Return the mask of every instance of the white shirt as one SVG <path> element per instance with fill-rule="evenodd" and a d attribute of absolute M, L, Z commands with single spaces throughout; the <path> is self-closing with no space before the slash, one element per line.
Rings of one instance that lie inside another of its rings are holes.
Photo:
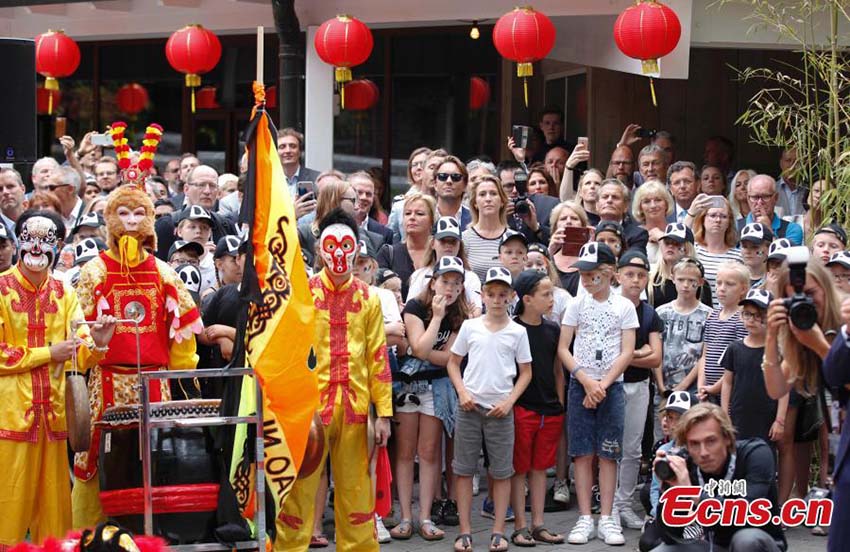
<path fill-rule="evenodd" d="M 80 217 L 81 218 L 84 205 L 81 199 L 77 196 L 76 202 L 69 215 L 67 218 L 63 217 L 63 221 L 65 225 L 66 229 L 66 237 L 70 236 L 70 235 L 76 224 Z"/>
<path fill-rule="evenodd" d="M 468 356 L 468 363 L 463 375 L 463 385 L 472 397 L 475 403 L 485 408 L 491 408 L 508 397 L 512 391 L 517 373 L 516 363 L 530 363 L 532 358 L 526 329 L 511 320 L 500 331 L 492 332 L 487 329 L 483 317 L 464 321 L 452 346 L 451 352 L 460 356 Z"/>
<path fill-rule="evenodd" d="M 475 272 L 467 270 L 464 277 L 464 284 L 466 300 L 469 305 L 476 307 L 480 310 L 482 308 L 481 291 L 481 282 L 478 276 Z M 428 285 L 433 274 L 433 267 L 423 267 L 415 271 L 411 276 L 409 280 L 408 298 L 417 298 Z"/>
<path fill-rule="evenodd" d="M 373 286 L 369 286 L 370 293 L 377 295 L 380 301 L 383 315 L 383 320 L 385 324 L 401 321 L 402 319 L 399 309 L 398 303 L 393 292 L 389 290 Z"/>
<path fill-rule="evenodd" d="M 216 270 L 213 256 L 210 252 L 206 252 L 200 259 L 198 268 L 201 274 L 201 293 L 208 289 L 216 289 L 217 287 Z"/>
<path fill-rule="evenodd" d="M 588 294 L 579 297 L 569 302 L 561 325 L 575 327 L 574 357 L 577 369 L 583 369 L 588 376 L 597 381 L 602 380 L 612 367 L 614 361 L 622 351 L 622 331 L 639 328 L 639 323 L 633 302 L 611 291 L 607 299 L 600 302 Z M 616 381 L 623 381 L 622 373 Z"/>

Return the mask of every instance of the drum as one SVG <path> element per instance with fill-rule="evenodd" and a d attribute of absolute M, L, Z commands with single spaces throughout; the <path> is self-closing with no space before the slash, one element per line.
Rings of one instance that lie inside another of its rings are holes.
<path fill-rule="evenodd" d="M 215 542 L 214 536 L 220 477 L 220 460 L 213 447 L 213 437 L 208 427 L 183 427 L 177 426 L 151 429 L 152 492 L 154 519 L 154 534 L 165 538 L 172 544 L 188 544 L 202 542 Z M 144 503 L 141 456 L 139 449 L 139 405 L 127 405 L 108 408 L 97 425 L 101 433 L 98 460 L 101 505 L 106 516 L 136 534 L 144 534 Z M 184 420 L 219 415 L 219 400 L 187 400 L 151 404 L 151 420 L 166 418 Z"/>

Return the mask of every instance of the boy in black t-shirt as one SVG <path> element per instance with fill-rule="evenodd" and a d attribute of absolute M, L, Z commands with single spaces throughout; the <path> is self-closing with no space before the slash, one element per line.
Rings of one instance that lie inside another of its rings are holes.
<path fill-rule="evenodd" d="M 557 355 L 560 328 L 558 324 L 543 318 L 554 306 L 554 286 L 546 275 L 536 270 L 527 270 L 518 274 L 512 283 L 517 298 L 514 320 L 526 329 L 532 354 L 532 380 L 514 406 L 515 433 L 513 455 L 514 475 L 512 479 L 511 492 L 512 504 L 515 515 L 515 530 L 510 540 L 517 546 L 530 546 L 537 542 L 556 544 L 565 542 L 563 535 L 552 533 L 544 527 L 544 510 L 546 490 L 546 470 L 555 464 L 558 441 L 563 430 L 565 374 Z M 528 529 L 525 517 L 525 481 L 528 474 L 532 519 L 532 531 Z"/>
<path fill-rule="evenodd" d="M 736 436 L 741 439 L 748 439 L 758 437 L 769 443 L 780 441 L 785 431 L 784 421 L 789 399 L 788 393 L 778 401 L 770 399 L 766 391 L 762 369 L 766 334 L 767 309 L 773 297 L 770 292 L 753 288 L 739 304 L 743 307 L 741 316 L 748 335 L 743 340 L 735 341 L 728 346 L 719 363 L 724 369 L 721 396 L 721 405 L 724 411 L 728 411 L 736 431 Z"/>
<path fill-rule="evenodd" d="M 634 512 L 632 504 L 639 473 L 643 434 L 649 411 L 649 383 L 651 371 L 659 367 L 662 360 L 662 335 L 664 323 L 651 306 L 640 298 L 648 283 L 650 266 L 647 257 L 639 251 L 627 250 L 618 261 L 618 274 L 622 295 L 634 303 L 640 325 L 636 332 L 635 349 L 631 363 L 623 374 L 623 386 L 625 393 L 625 419 L 622 457 L 618 469 L 618 484 L 614 499 L 614 510 L 622 526 L 632 529 L 641 529 L 644 521 Z"/>

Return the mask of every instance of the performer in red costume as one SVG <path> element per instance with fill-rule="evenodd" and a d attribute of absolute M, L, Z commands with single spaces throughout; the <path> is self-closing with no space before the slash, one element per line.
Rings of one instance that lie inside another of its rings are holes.
<path fill-rule="evenodd" d="M 3 475 L 0 479 L 0 552 L 26 539 L 28 530 L 32 542 L 40 544 L 48 537 L 63 536 L 72 524 L 67 452 L 68 418 L 65 401 L 66 372 L 72 369 L 69 362 L 76 348 L 77 366 L 81 371 L 104 355 L 116 324 L 108 315 L 101 317 L 92 327 L 90 339 L 87 325 L 72 328 L 72 321 L 82 321 L 83 317 L 74 290 L 49 274 L 57 255 L 60 237 L 65 235 L 64 223 L 54 212 L 32 211 L 23 214 L 17 223 L 17 237 L 22 250 L 17 265 L 0 275 L 0 395 L 4 405 L 0 412 L 0 460 L 3 466 Z"/>
<path fill-rule="evenodd" d="M 374 405 L 376 413 L 374 444 L 384 447 L 390 434 L 389 418 L 392 414 L 391 374 L 387 360 L 382 311 L 378 297 L 370 293 L 368 285 L 352 276 L 357 250 L 357 225 L 350 215 L 337 208 L 320 221 L 320 251 L 325 267 L 309 281 L 316 310 L 316 329 L 315 348 L 320 397 L 319 415 L 324 426 L 325 451 L 320 465 L 324 465 L 326 454 L 330 454 L 335 491 L 336 550 L 364 552 L 380 550 L 375 535 L 374 510 L 375 500 L 370 473 L 370 445 L 367 441 L 367 423 L 370 405 Z M 300 551 L 308 549 L 314 521 L 314 502 L 322 470 L 318 469 L 308 478 L 297 480 L 277 522 L 278 532 L 275 550 Z"/>
<path fill-rule="evenodd" d="M 162 130 L 157 125 L 148 127 L 139 165 L 129 166 L 129 158 L 121 157 L 127 141 L 123 138 L 123 123 L 113 123 L 112 130 L 125 184 L 110 193 L 104 215 L 108 231 L 108 249 L 82 267 L 77 290 L 83 313 L 89 321 L 105 313 L 121 319 L 139 319 L 141 366 L 143 371 L 195 369 L 197 363 L 196 344 L 193 334 L 203 330 L 200 315 L 191 296 L 178 276 L 170 266 L 155 257 L 154 207 L 142 184 L 153 159 L 150 144 Z M 88 384 L 92 419 L 92 437 L 89 451 L 77 454 L 74 469 L 75 480 L 72 495 L 74 528 L 91 527 L 105 520 L 100 498 L 97 466 L 100 432 L 94 425 L 108 407 L 139 403 L 137 366 L 136 326 L 129 323 L 120 323 L 116 328 L 109 352 L 91 371 Z M 150 397 L 152 402 L 171 400 L 167 382 L 151 384 Z"/>

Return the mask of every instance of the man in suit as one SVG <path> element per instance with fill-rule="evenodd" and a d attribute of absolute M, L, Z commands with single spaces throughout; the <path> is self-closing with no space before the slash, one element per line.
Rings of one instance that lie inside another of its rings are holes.
<path fill-rule="evenodd" d="M 393 234 L 390 229 L 374 220 L 369 215 L 373 206 L 375 195 L 375 185 L 374 181 L 370 175 L 364 171 L 359 171 L 350 175 L 347 180 L 351 185 L 357 195 L 357 200 L 354 210 L 354 217 L 359 227 L 382 237 L 378 246 L 385 244 L 392 244 L 393 238 Z"/>
<path fill-rule="evenodd" d="M 670 181 L 669 188 L 675 202 L 674 212 L 667 216 L 667 223 L 684 223 L 685 219 L 693 201 L 698 194 L 700 189 L 700 184 L 696 177 L 696 167 L 692 162 L 686 161 L 677 161 L 671 165 L 668 172 Z"/>
<path fill-rule="evenodd" d="M 620 181 L 605 183 L 599 190 L 599 197 L 597 205 L 597 210 L 601 221 L 611 221 L 621 224 L 628 249 L 634 249 L 646 255 L 646 248 L 648 241 L 648 232 L 634 221 L 627 215 L 630 204 L 628 187 Z"/>
<path fill-rule="evenodd" d="M 299 218 L 308 212 L 315 209 L 315 197 L 316 191 L 315 186 L 319 176 L 320 172 L 300 165 L 304 144 L 304 135 L 293 128 L 285 128 L 278 133 L 277 148 L 288 184 L 291 196 L 295 203 L 296 218 Z M 298 196 L 298 182 L 308 181 L 313 183 L 314 189 L 313 194 L 305 194 L 303 198 Z"/>
<path fill-rule="evenodd" d="M 465 231 L 472 219 L 470 209 L 463 205 L 462 201 L 467 188 L 469 175 L 465 164 L 457 157 L 449 155 L 437 166 L 438 172 L 434 175 L 435 185 L 437 219 L 446 216 L 454 217 L 459 223 L 461 232 Z"/>
<path fill-rule="evenodd" d="M 213 211 L 218 193 L 218 174 L 211 166 L 201 165 L 190 171 L 185 187 L 185 206 L 183 210 L 176 211 L 169 216 L 164 216 L 156 220 L 155 227 L 157 238 L 157 257 L 167 262 L 167 253 L 175 239 L 175 224 L 184 217 L 185 211 L 189 209 L 194 205 L 200 205 L 209 212 L 212 219 L 212 242 L 216 243 L 226 235 L 237 235 L 236 228 L 232 221 Z"/>
<path fill-rule="evenodd" d="M 194 154 L 188 153 L 184 153 L 179 160 L 179 174 L 176 187 L 180 190 L 170 198 L 176 210 L 183 210 L 186 206 L 185 186 L 191 173 L 200 163 L 199 159 Z"/>

